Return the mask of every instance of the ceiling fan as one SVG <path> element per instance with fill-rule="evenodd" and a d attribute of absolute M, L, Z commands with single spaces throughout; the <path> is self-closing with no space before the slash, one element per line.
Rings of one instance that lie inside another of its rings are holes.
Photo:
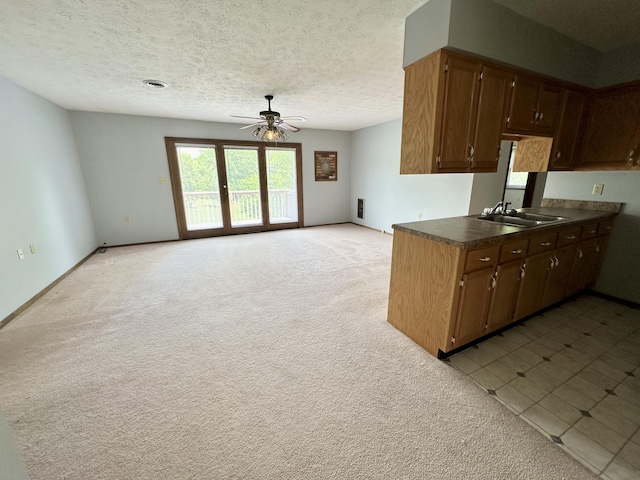
<path fill-rule="evenodd" d="M 260 117 L 251 117 L 232 115 L 232 117 L 256 120 L 259 121 L 242 127 L 241 129 L 256 127 L 252 133 L 257 138 L 266 142 L 274 142 L 287 140 L 288 136 L 285 130 L 296 133 L 301 129 L 286 122 L 305 122 L 306 118 L 299 116 L 280 117 L 280 113 L 276 111 L 272 111 L 270 103 L 274 95 L 266 95 L 265 98 L 268 102 L 268 109 L 264 111 L 259 112 Z"/>

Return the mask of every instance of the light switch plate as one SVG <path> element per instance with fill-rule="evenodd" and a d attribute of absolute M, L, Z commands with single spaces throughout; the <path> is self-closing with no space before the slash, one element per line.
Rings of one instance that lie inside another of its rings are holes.
<path fill-rule="evenodd" d="M 20 260 L 24 260 L 25 256 L 24 258 L 24 254 L 22 250 L 23 249 L 18 249 L 17 252 L 18 256 Z"/>

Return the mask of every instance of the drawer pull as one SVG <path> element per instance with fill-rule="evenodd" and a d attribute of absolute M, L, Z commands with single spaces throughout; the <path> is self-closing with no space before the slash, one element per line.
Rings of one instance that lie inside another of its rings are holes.
<path fill-rule="evenodd" d="M 491 259 L 491 257 L 482 257 L 484 258 L 479 258 L 476 260 L 483 262 L 489 262 Z"/>
<path fill-rule="evenodd" d="M 540 246 L 550 246 L 551 244 L 551 242 L 544 242 L 540 243 Z"/>
<path fill-rule="evenodd" d="M 518 254 L 522 253 L 522 250 L 520 249 L 515 249 L 517 250 L 512 250 L 511 253 L 514 254 Z"/>
<path fill-rule="evenodd" d="M 568 236 L 564 237 L 568 240 L 571 240 L 576 239 L 576 235 L 570 235 L 572 236 Z"/>

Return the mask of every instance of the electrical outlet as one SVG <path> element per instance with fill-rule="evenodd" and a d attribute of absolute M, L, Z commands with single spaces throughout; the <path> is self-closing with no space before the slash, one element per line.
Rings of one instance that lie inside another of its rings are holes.
<path fill-rule="evenodd" d="M 125 216 L 124 218 L 125 222 L 130 222 L 131 220 L 130 216 L 126 215 Z"/>
<path fill-rule="evenodd" d="M 20 260 L 24 260 L 25 256 L 24 258 L 24 254 L 22 250 L 23 249 L 18 249 L 17 252 L 18 256 Z"/>
<path fill-rule="evenodd" d="M 160 177 L 159 180 L 160 184 L 166 184 L 167 182 L 167 178 L 165 177 Z"/>
<path fill-rule="evenodd" d="M 29 245 L 31 253 L 34 254 L 36 253 L 36 249 L 34 244 L 31 244 Z"/>
<path fill-rule="evenodd" d="M 421 213 L 418 214 L 418 219 L 422 219 L 423 214 Z"/>
<path fill-rule="evenodd" d="M 601 195 L 603 194 L 604 184 L 594 184 L 593 190 L 592 191 L 592 195 Z"/>

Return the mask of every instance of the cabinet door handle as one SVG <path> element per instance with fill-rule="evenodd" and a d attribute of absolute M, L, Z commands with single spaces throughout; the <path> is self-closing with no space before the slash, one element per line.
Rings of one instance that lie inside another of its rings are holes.
<path fill-rule="evenodd" d="M 561 156 L 561 152 L 559 151 L 557 151 L 556 155 L 556 159 L 559 159 Z"/>
<path fill-rule="evenodd" d="M 525 265 L 524 265 L 520 267 L 520 278 L 524 278 L 525 276 Z"/>
<path fill-rule="evenodd" d="M 578 257 L 579 259 L 583 258 L 583 254 L 582 250 L 578 250 Z"/>
<path fill-rule="evenodd" d="M 551 242 L 544 242 L 540 243 L 540 246 L 550 246 L 551 244 Z"/>
<path fill-rule="evenodd" d="M 556 257 L 555 255 L 554 260 L 555 267 L 558 267 L 559 263 L 559 260 L 557 256 Z"/>
<path fill-rule="evenodd" d="M 544 114 L 543 116 L 543 112 L 539 112 L 539 116 L 537 120 L 538 122 L 541 121 L 542 121 Z"/>
<path fill-rule="evenodd" d="M 484 258 L 479 258 L 476 260 L 483 262 L 489 262 L 491 259 L 491 257 L 482 257 Z"/>
<path fill-rule="evenodd" d="M 600 247 L 598 246 L 596 246 L 595 251 L 597 253 L 601 252 L 600 251 Z"/>
<path fill-rule="evenodd" d="M 532 121 L 530 122 L 533 124 L 538 121 L 539 112 L 535 111 L 534 112 L 534 117 Z"/>
<path fill-rule="evenodd" d="M 494 289 L 496 286 L 497 279 L 495 271 L 491 276 L 491 286 L 489 290 Z"/>
<path fill-rule="evenodd" d="M 550 261 L 550 269 L 553 269 L 555 266 L 554 258 L 553 257 L 549 259 Z"/>
<path fill-rule="evenodd" d="M 514 254 L 518 254 L 522 253 L 522 250 L 520 249 L 515 249 L 517 250 L 512 250 L 511 253 Z"/>

